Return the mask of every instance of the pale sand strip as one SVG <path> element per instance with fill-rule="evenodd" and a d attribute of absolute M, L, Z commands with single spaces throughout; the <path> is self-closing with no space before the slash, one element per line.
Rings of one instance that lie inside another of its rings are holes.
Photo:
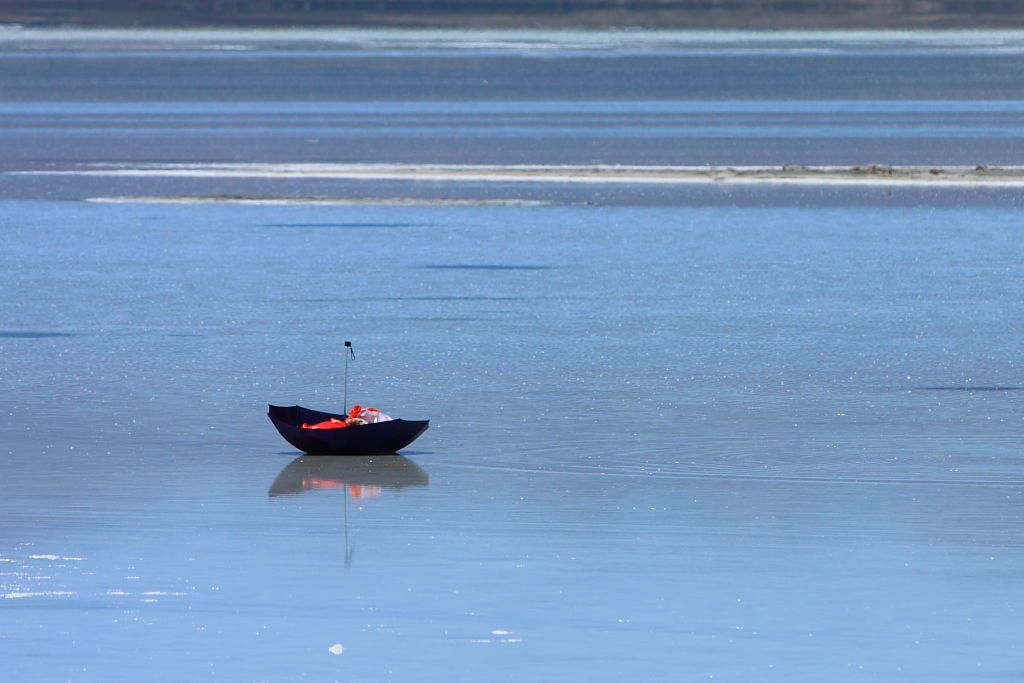
<path fill-rule="evenodd" d="M 913 166 L 742 166 L 730 167 L 696 166 L 538 165 L 331 164 L 159 164 L 125 167 L 98 164 L 80 169 L 52 171 L 12 171 L 10 175 L 55 175 L 149 177 L 402 180 L 434 182 L 479 182 L 696 185 L 701 184 L 748 185 L 903 186 L 926 187 L 1024 187 L 1024 166 L 949 166 L 935 167 Z"/>

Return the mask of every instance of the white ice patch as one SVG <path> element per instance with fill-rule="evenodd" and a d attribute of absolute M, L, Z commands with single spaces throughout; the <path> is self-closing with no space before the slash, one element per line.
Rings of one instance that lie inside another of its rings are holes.
<path fill-rule="evenodd" d="M 489 633 L 497 638 L 481 638 L 471 639 L 470 642 L 482 644 L 497 643 L 521 643 L 523 639 L 506 637 L 512 634 L 511 631 L 503 629 L 492 629 Z"/>
<path fill-rule="evenodd" d="M 282 206 L 305 205 L 350 206 L 540 206 L 552 205 L 552 202 L 517 199 L 462 199 L 440 198 L 409 198 L 403 197 L 381 198 L 311 197 L 289 197 L 255 196 L 238 197 L 226 196 L 115 196 L 113 197 L 89 197 L 86 201 L 97 203 L 187 204 L 229 204 Z"/>
<path fill-rule="evenodd" d="M 70 170 L 9 171 L 10 175 L 54 175 L 148 177 L 237 178 L 394 180 L 450 182 L 699 185 L 792 185 L 954 187 L 1024 187 L 1024 166 L 981 167 L 957 166 L 928 167 L 908 166 L 730 166 L 545 165 L 348 164 L 154 164 L 144 166 L 111 168 L 99 166 Z M 244 203 L 314 203 L 357 204 L 364 203 L 412 205 L 441 203 L 502 204 L 521 200 L 457 200 L 406 198 L 399 199 L 252 197 L 209 198 L 125 197 L 96 197 L 89 201 L 210 201 Z"/>
<path fill-rule="evenodd" d="M 333 654 L 338 655 L 342 654 L 345 650 L 344 645 L 337 643 L 328 648 L 328 651 Z"/>
<path fill-rule="evenodd" d="M 40 592 L 11 592 L 3 594 L 2 597 L 6 599 L 13 599 L 31 597 L 54 597 L 73 596 L 77 593 L 68 591 L 42 591 Z"/>

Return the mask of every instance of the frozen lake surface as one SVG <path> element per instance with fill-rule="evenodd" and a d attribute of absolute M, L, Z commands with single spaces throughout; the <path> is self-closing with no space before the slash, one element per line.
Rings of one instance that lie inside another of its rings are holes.
<path fill-rule="evenodd" d="M 1006 680 L 1021 676 L 1021 609 L 1024 380 L 1019 354 L 1024 317 L 1019 200 L 1014 190 L 658 187 L 333 179 L 130 177 L 9 174 L 0 176 L 0 388 L 0 471 L 7 486 L 0 508 L 0 657 L 11 680 L 247 680 L 686 680 L 767 681 Z M 1019 158 L 1024 79 L 1015 33 L 919 39 L 907 48 L 867 37 L 686 38 L 611 46 L 595 37 L 464 45 L 311 39 L 219 35 L 215 47 L 181 33 L 136 45 L 73 33 L 7 41 L 0 55 L 2 171 L 76 170 L 184 162 L 661 163 L 1010 163 Z M 345 338 L 355 342 L 348 397 L 402 417 L 432 420 L 432 428 L 399 457 L 309 458 L 291 450 L 265 418 L 266 403 L 340 408 Z M 213 197 L 209 202 L 141 203 L 130 197 Z M 293 197 L 289 205 L 237 204 L 237 198 Z"/>

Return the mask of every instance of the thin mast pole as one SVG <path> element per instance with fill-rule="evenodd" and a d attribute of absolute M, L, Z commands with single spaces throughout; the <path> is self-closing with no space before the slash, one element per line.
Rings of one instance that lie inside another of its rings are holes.
<path fill-rule="evenodd" d="M 343 414 L 348 414 L 347 391 L 349 368 L 349 359 L 350 355 L 354 360 L 354 352 L 351 341 L 345 341 L 344 346 L 346 350 L 345 355 L 344 393 L 344 397 Z"/>

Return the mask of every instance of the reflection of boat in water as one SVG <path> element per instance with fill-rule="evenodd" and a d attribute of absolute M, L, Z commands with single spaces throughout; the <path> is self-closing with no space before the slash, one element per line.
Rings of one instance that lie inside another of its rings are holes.
<path fill-rule="evenodd" d="M 397 419 L 339 429 L 317 429 L 303 428 L 303 424 L 319 423 L 333 419 L 343 421 L 348 416 L 317 411 L 299 406 L 286 407 L 269 405 L 268 415 L 282 436 L 293 446 L 306 453 L 315 454 L 349 455 L 394 453 L 408 445 L 422 434 L 429 427 L 429 421 L 420 421 Z"/>
<path fill-rule="evenodd" d="M 270 497 L 300 493 L 312 490 L 346 488 L 355 495 L 361 495 L 375 487 L 379 496 L 379 490 L 398 489 L 414 486 L 426 486 L 430 483 L 427 473 L 406 457 L 398 455 L 326 456 L 314 456 L 304 455 L 294 460 L 281 471 L 271 486 L 269 492 Z"/>
<path fill-rule="evenodd" d="M 292 461 L 278 475 L 270 487 L 269 497 L 294 495 L 313 490 L 342 489 L 343 501 L 345 556 L 345 566 L 350 568 L 354 552 L 349 541 L 349 533 L 347 500 L 350 495 L 354 498 L 362 499 L 380 496 L 383 491 L 428 486 L 429 480 L 427 473 L 412 461 L 400 455 L 378 455 L 314 456 L 304 455 Z"/>

